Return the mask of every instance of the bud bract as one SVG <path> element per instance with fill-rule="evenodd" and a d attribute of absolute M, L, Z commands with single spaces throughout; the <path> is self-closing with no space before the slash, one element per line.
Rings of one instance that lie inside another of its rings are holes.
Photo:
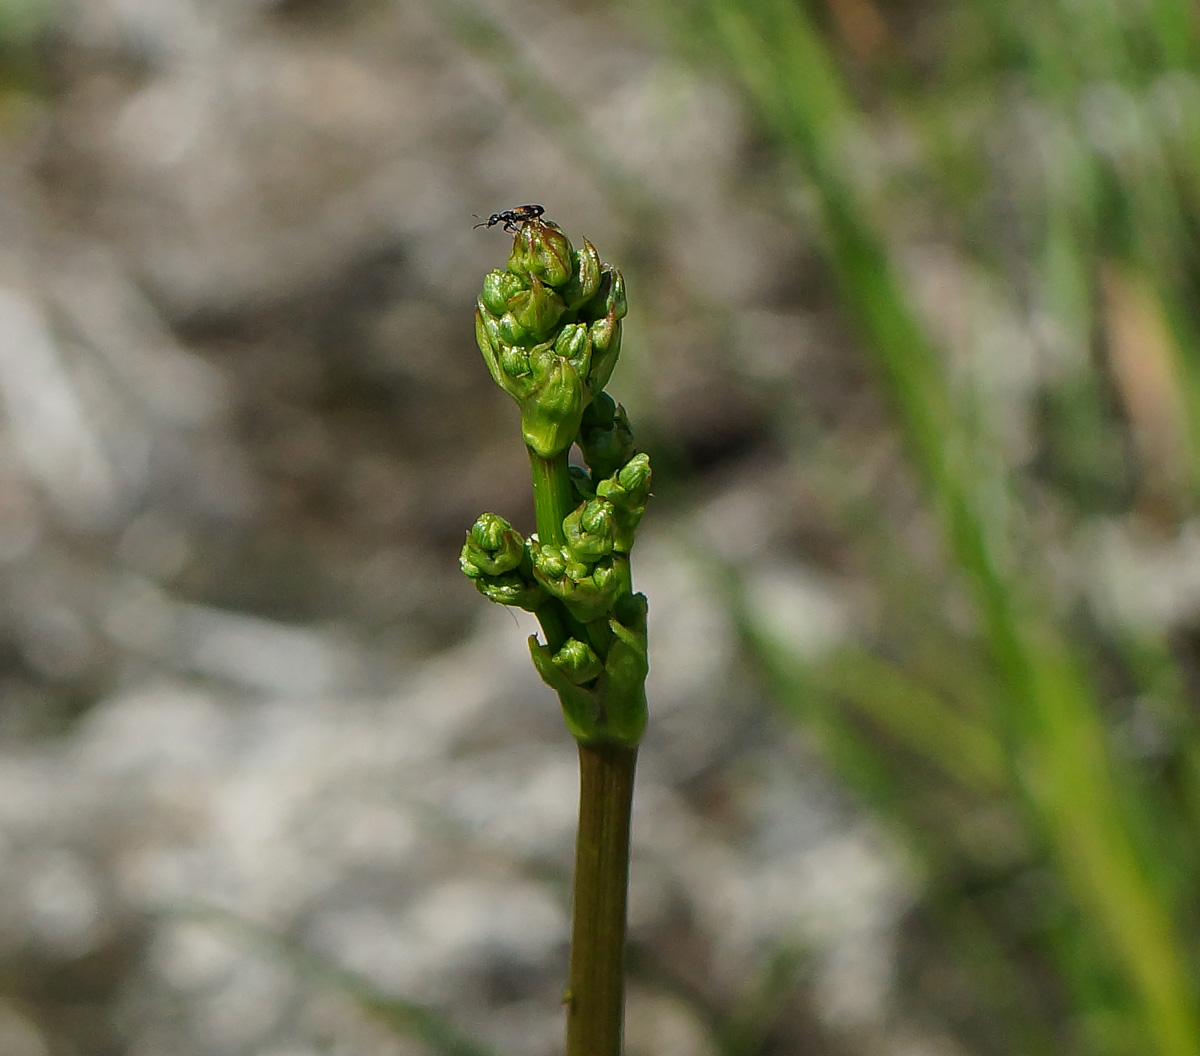
<path fill-rule="evenodd" d="M 569 470 L 573 491 L 577 498 L 584 501 L 595 497 L 595 489 L 590 475 L 583 467 L 571 465 Z"/>
<path fill-rule="evenodd" d="M 606 313 L 619 320 L 627 316 L 628 308 L 625 286 L 622 273 L 619 269 L 611 269 L 612 283 L 608 293 L 606 308 Z"/>
<path fill-rule="evenodd" d="M 499 336 L 496 318 L 485 311 L 483 305 L 477 305 L 475 316 L 477 344 L 484 358 L 493 379 L 501 388 L 506 388 L 503 372 L 500 363 L 500 353 L 502 346 Z"/>
<path fill-rule="evenodd" d="M 647 604 L 643 594 L 631 594 L 619 600 L 608 623 L 614 637 L 605 662 L 607 735 L 611 738 L 634 746 L 640 741 L 648 721 L 648 710 L 645 692 L 645 681 L 648 673 Z"/>

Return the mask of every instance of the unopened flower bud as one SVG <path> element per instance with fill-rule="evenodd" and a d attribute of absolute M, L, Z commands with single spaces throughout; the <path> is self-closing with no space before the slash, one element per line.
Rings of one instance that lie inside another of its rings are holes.
<path fill-rule="evenodd" d="M 506 520 L 493 514 L 487 513 L 481 515 L 468 533 L 460 557 L 460 566 L 465 575 L 472 579 L 480 593 L 494 602 L 534 611 L 546 600 L 546 593 L 533 576 L 532 567 L 524 539 Z"/>
<path fill-rule="evenodd" d="M 603 665 L 593 650 L 586 644 L 574 638 L 569 638 L 552 658 L 552 662 L 574 686 L 583 686 L 593 681 L 603 672 Z"/>
<path fill-rule="evenodd" d="M 483 513 L 468 532 L 460 557 L 460 565 L 464 574 L 471 578 L 477 578 L 482 575 L 497 575 L 511 571 L 519 566 L 525 551 L 525 540 L 504 518 L 490 513 Z"/>
<path fill-rule="evenodd" d="M 615 483 L 636 501 L 644 504 L 649 494 L 652 477 L 649 455 L 642 453 L 632 458 L 615 475 Z M 613 487 L 606 492 L 610 497 L 617 490 Z"/>
<path fill-rule="evenodd" d="M 599 290 L 602 272 L 602 265 L 597 251 L 590 241 L 584 239 L 583 248 L 574 255 L 572 277 L 559 291 L 569 310 L 577 310 L 593 298 Z"/>
<path fill-rule="evenodd" d="M 573 269 L 573 248 L 569 240 L 557 225 L 549 221 L 538 220 L 523 224 L 516 235 L 508 263 L 508 269 L 518 275 L 535 277 L 551 287 L 563 286 L 571 277 Z"/>
<path fill-rule="evenodd" d="M 607 393 L 602 391 L 594 397 L 585 410 L 582 420 L 578 442 L 585 461 L 592 471 L 594 479 L 602 479 L 612 475 L 634 455 L 634 443 L 632 431 L 624 408 L 616 403 Z"/>
<path fill-rule="evenodd" d="M 614 550 L 626 554 L 633 548 L 635 531 L 645 511 L 652 482 L 652 477 L 649 456 L 643 453 L 635 456 L 615 474 L 597 484 L 597 498 L 605 500 L 610 504 L 613 511 L 614 533 Z"/>
<path fill-rule="evenodd" d="M 561 298 L 549 287 L 535 278 L 529 288 L 520 290 L 507 300 L 507 310 L 499 319 L 499 334 L 506 343 L 527 346 L 539 343 L 550 337 L 552 332 L 565 310 L 565 306 Z"/>
<path fill-rule="evenodd" d="M 541 542 L 536 536 L 530 539 L 530 552 L 535 570 L 548 579 L 557 579 L 565 576 L 569 568 L 575 565 L 581 574 L 586 574 L 586 570 L 580 563 L 575 561 L 566 549 Z"/>
<path fill-rule="evenodd" d="M 568 324 L 561 329 L 555 344 L 555 352 L 570 361 L 581 377 L 586 377 L 590 368 L 591 348 L 589 328 L 582 324 Z"/>
<path fill-rule="evenodd" d="M 584 387 L 579 375 L 569 361 L 547 349 L 530 356 L 531 386 L 518 399 L 521 412 L 522 432 L 527 446 L 542 458 L 550 458 L 568 449 L 577 435 L 586 399 Z"/>
<path fill-rule="evenodd" d="M 535 540 L 531 540 L 530 547 L 534 576 L 548 593 L 562 601 L 573 617 L 583 623 L 604 617 L 612 607 L 618 597 L 630 590 L 629 564 L 627 558 L 610 555 L 593 564 L 581 562 L 565 547 L 542 546 Z"/>
<path fill-rule="evenodd" d="M 519 381 L 529 376 L 532 372 L 529 353 L 525 350 L 518 347 L 502 345 L 499 360 L 500 367 L 505 377 L 503 384 L 505 388 L 511 391 L 509 383 Z"/>
<path fill-rule="evenodd" d="M 589 390 L 594 394 L 598 394 L 607 384 L 618 361 L 621 345 L 621 324 L 612 314 L 592 323 L 590 329 L 593 351 L 588 379 Z"/>
<path fill-rule="evenodd" d="M 484 307 L 493 315 L 499 317 L 507 310 L 508 302 L 513 296 L 525 288 L 527 284 L 517 275 L 509 271 L 493 270 L 484 279 L 480 299 Z"/>
<path fill-rule="evenodd" d="M 581 505 L 564 520 L 563 525 L 567 548 L 578 561 L 585 563 L 593 563 L 612 552 L 617 531 L 617 523 L 612 505 L 601 499 L 593 499 Z"/>

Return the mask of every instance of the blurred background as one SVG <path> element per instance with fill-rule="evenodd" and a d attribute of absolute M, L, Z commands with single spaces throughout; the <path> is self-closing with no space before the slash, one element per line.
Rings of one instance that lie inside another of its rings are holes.
<path fill-rule="evenodd" d="M 640 755 L 631 900 L 630 1056 L 1196 1056 L 1200 904 L 1200 523 L 1200 17 L 1189 0 L 642 0 L 3 0 L 0 13 L 0 1046 L 3 1056 L 487 1056 L 560 1052 L 576 761 L 554 699 L 527 662 L 527 618 L 486 604 L 456 569 L 464 531 L 485 508 L 531 530 L 528 469 L 512 404 L 491 382 L 473 342 L 472 308 L 483 274 L 505 261 L 509 237 L 474 220 L 528 201 L 624 270 L 631 297 L 622 360 L 610 386 L 654 460 L 657 487 L 633 562 L 651 608 L 651 729 Z"/>

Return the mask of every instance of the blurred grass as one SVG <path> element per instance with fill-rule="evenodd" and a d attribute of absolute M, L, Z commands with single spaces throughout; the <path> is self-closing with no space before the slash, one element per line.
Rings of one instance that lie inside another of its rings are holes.
<path fill-rule="evenodd" d="M 14 94 L 39 94 L 45 89 L 45 75 L 38 46 L 49 30 L 56 12 L 55 0 L 0 0 L 0 122 L 5 118 Z"/>
<path fill-rule="evenodd" d="M 655 7 L 678 49 L 705 69 L 717 65 L 739 89 L 779 159 L 796 167 L 815 196 L 827 257 L 943 535 L 947 558 L 974 605 L 970 632 L 893 597 L 894 622 L 870 648 L 843 649 L 815 664 L 794 654 L 733 580 L 728 595 L 739 625 L 785 707 L 810 729 L 836 768 L 869 804 L 902 828 L 927 871 L 927 912 L 957 963 L 974 975 L 976 1001 L 987 1025 L 974 1039 L 997 1052 L 1193 1055 L 1200 1051 L 1196 986 L 1200 743 L 1194 710 L 1164 627 L 1126 625 L 1093 610 L 1088 593 L 1059 588 L 1050 554 L 1070 540 L 1049 540 L 1040 507 L 1051 504 L 1058 522 L 1076 527 L 1100 506 L 1108 516 L 1137 519 L 1169 540 L 1195 511 L 1200 430 L 1200 253 L 1200 40 L 1195 6 L 1176 0 L 1148 4 L 976 2 L 943 9 L 941 49 L 919 63 L 886 35 L 887 15 L 867 0 L 807 8 L 787 0 L 696 0 Z M 953 370 L 914 309 L 914 292 L 896 266 L 906 211 L 935 217 L 961 263 L 993 279 L 1018 317 L 1035 317 L 1086 362 L 1039 380 L 1045 416 L 1042 478 L 1005 448 L 984 380 Z M 886 122 L 900 123 L 916 149 L 911 172 L 864 174 L 860 146 Z M 1118 750 L 1130 700 L 1150 710 L 1162 747 L 1140 755 Z M 908 661 L 934 640 L 958 669 L 978 673 L 952 684 Z M 976 823 L 1000 815 L 1008 840 L 981 849 Z M 997 158 L 994 134 L 1002 130 L 1023 153 Z M 872 106 L 861 106 L 850 92 L 848 74 Z M 927 580 L 925 590 L 945 597 L 947 586 Z M 895 547 L 875 555 L 894 563 Z"/>

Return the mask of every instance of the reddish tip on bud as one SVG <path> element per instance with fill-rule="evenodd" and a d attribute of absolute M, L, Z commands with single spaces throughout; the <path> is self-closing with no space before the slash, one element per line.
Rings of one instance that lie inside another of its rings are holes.
<path fill-rule="evenodd" d="M 568 282 L 574 271 L 574 250 L 568 238 L 557 225 L 549 221 L 535 220 L 522 224 L 515 236 L 513 247 L 508 263 L 508 270 L 518 275 L 536 277 L 549 286 L 558 287 Z"/>

